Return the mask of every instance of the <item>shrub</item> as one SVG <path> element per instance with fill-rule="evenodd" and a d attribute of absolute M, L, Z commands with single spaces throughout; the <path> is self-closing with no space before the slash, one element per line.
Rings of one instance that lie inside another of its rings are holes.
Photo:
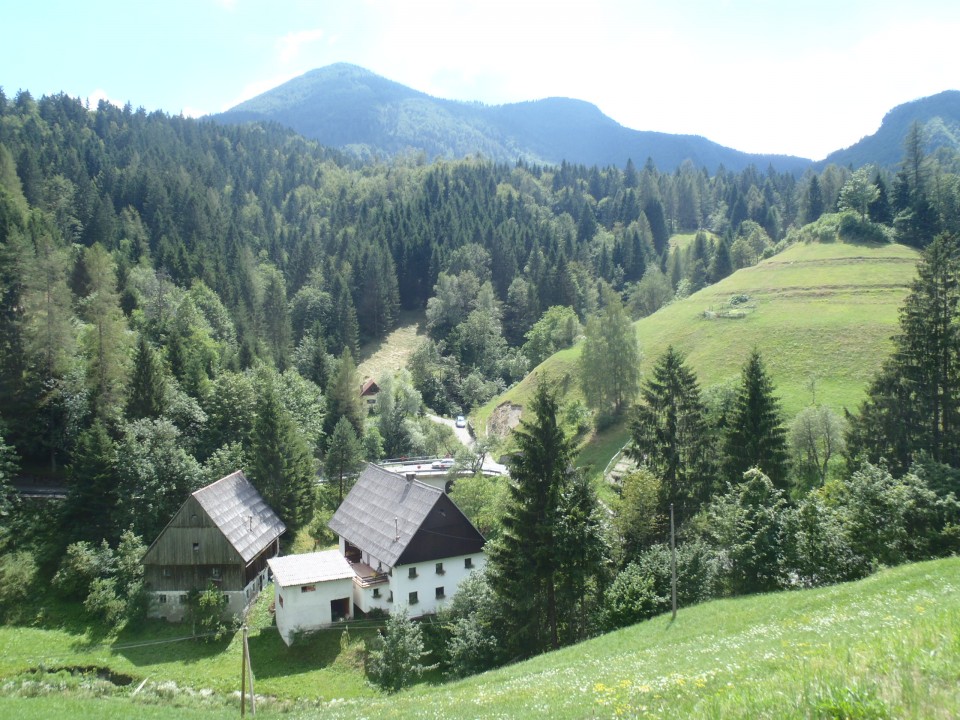
<path fill-rule="evenodd" d="M 0 556 L 0 614 L 7 617 L 16 615 L 22 604 L 30 595 L 31 587 L 36 579 L 37 565 L 33 554 L 27 551 L 19 551 Z"/>
<path fill-rule="evenodd" d="M 192 622 L 194 633 L 201 639 L 208 642 L 221 639 L 230 629 L 225 613 L 228 602 L 227 596 L 223 593 L 211 582 L 206 589 L 202 591 L 195 589 L 188 594 L 188 616 Z"/>
<path fill-rule="evenodd" d="M 68 546 L 59 568 L 51 581 L 55 590 L 67 599 L 84 600 L 87 596 L 95 579 L 108 575 L 113 569 L 113 554 L 105 540 L 99 548 L 89 542 L 84 541 L 72 543 Z"/>
<path fill-rule="evenodd" d="M 420 626 L 409 618 L 405 610 L 399 610 L 388 618 L 385 631 L 378 636 L 367 657 L 366 673 L 372 682 L 388 692 L 395 692 L 410 685 L 433 667 L 424 664 L 423 659 L 426 655 Z"/>
<path fill-rule="evenodd" d="M 665 610 L 669 605 L 669 597 L 660 596 L 655 592 L 653 578 L 645 574 L 638 565 L 631 563 L 620 572 L 605 593 L 601 624 L 607 631 L 631 625 L 654 616 Z"/>

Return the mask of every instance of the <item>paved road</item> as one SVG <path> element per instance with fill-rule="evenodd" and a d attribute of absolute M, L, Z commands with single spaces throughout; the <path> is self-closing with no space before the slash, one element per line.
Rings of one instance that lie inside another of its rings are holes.
<path fill-rule="evenodd" d="M 461 443 L 469 449 L 473 450 L 475 446 L 475 440 L 467 428 L 457 428 L 454 419 L 428 414 L 427 416 L 433 421 L 437 423 L 446 425 L 452 429 Z M 509 474 L 506 466 L 496 462 L 488 456 L 484 461 L 482 469 L 504 475 Z"/>

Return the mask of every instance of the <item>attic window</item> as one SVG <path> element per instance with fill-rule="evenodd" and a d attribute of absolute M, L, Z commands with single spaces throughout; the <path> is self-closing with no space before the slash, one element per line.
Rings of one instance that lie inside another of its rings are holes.
<path fill-rule="evenodd" d="M 165 579 L 166 578 L 172 577 L 172 568 L 168 566 L 164 566 L 162 569 L 162 575 Z"/>
<path fill-rule="evenodd" d="M 408 573 L 408 578 L 410 579 L 414 579 L 418 576 L 417 569 L 416 567 L 410 567 Z"/>
<path fill-rule="evenodd" d="M 469 569 L 473 568 L 473 562 L 471 557 L 467 557 L 464 561 L 464 565 L 465 569 Z"/>
<path fill-rule="evenodd" d="M 301 593 L 312 592 L 316 591 L 316 586 L 314 585 L 303 585 L 305 586 L 301 586 Z"/>
<path fill-rule="evenodd" d="M 211 568 L 211 577 L 215 579 L 217 579 L 221 578 L 221 568 L 219 567 L 215 567 Z"/>
<path fill-rule="evenodd" d="M 445 571 L 442 562 L 438 562 L 437 564 L 436 562 L 436 574 L 441 575 L 445 574 Z"/>
<path fill-rule="evenodd" d="M 200 546 L 199 542 L 194 542 L 192 545 L 193 552 L 197 553 L 198 551 L 199 553 Z"/>

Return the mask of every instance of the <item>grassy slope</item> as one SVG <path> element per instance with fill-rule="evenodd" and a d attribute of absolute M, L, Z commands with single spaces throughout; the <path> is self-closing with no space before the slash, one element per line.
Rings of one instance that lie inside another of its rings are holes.
<path fill-rule="evenodd" d="M 380 382 L 386 375 L 395 373 L 406 366 L 409 358 L 426 336 L 426 321 L 424 312 L 403 311 L 399 319 L 398 327 L 381 341 L 367 344 L 360 348 L 360 361 L 358 365 L 358 374 L 361 379 L 372 378 Z"/>
<path fill-rule="evenodd" d="M 839 243 L 819 244 L 798 244 L 752 268 L 741 270 L 724 280 L 634 323 L 643 354 L 642 372 L 648 372 L 656 358 L 671 344 L 685 352 L 703 387 L 737 382 L 743 365 L 753 347 L 761 350 L 789 419 L 811 400 L 810 381 L 815 378 L 816 400 L 838 411 L 857 408 L 867 385 L 890 350 L 890 337 L 895 333 L 899 307 L 914 276 L 917 252 L 897 244 L 870 246 Z M 624 427 L 613 428 L 589 441 L 581 454 L 581 462 L 600 470 L 628 437 Z M 580 397 L 575 381 L 579 346 L 554 355 L 534 371 L 562 379 L 570 400 Z M 523 405 L 531 395 L 535 383 L 531 376 L 475 413 L 476 427 L 483 428 L 494 407 L 505 400 Z M 738 320 L 704 318 L 704 310 L 720 310 L 737 293 L 750 296 L 748 316 Z"/>
<path fill-rule="evenodd" d="M 960 559 L 954 558 L 887 570 L 863 581 L 821 589 L 713 602 L 681 611 L 675 624 L 664 616 L 530 661 L 445 686 L 416 688 L 391 699 L 350 703 L 323 717 L 539 717 L 562 718 L 603 717 L 709 717 L 713 718 L 816 717 L 815 709 L 849 703 L 850 717 L 954 718 L 960 714 Z M 858 704 L 862 710 L 872 707 L 878 714 L 852 714 Z"/>
<path fill-rule="evenodd" d="M 222 698 L 239 689 L 241 658 L 240 632 L 224 640 L 205 643 L 180 638 L 191 635 L 189 626 L 152 622 L 141 629 L 106 635 L 100 629 L 66 616 L 61 624 L 46 620 L 42 627 L 0 626 L 0 696 L 4 695 L 3 680 L 38 667 L 49 669 L 80 666 L 106 667 L 132 678 L 131 690 L 143 680 L 159 683 L 170 681 L 182 688 L 205 689 Z M 322 632 L 298 646 L 287 648 L 280 639 L 268 610 L 273 594 L 272 584 L 258 598 L 249 617 L 250 635 L 249 641 L 257 693 L 288 699 L 306 697 L 324 699 L 368 696 L 375 693 L 350 659 L 340 652 L 341 629 Z M 354 641 L 373 635 L 373 629 L 351 630 Z M 21 702 L 0 697 L 0 717 L 12 717 L 4 711 L 4 703 L 16 705 Z M 116 717 L 129 717 L 130 713 L 119 709 Z M 37 717 L 51 717 L 56 713 L 41 712 Z M 216 707 L 207 709 L 216 716 Z"/>
<path fill-rule="evenodd" d="M 865 580 L 827 588 L 717 601 L 681 610 L 675 623 L 667 615 L 508 667 L 446 685 L 421 685 L 392 697 L 352 697 L 332 691 L 331 678 L 314 675 L 283 691 L 258 673 L 257 692 L 277 692 L 286 697 L 345 698 L 292 712 L 295 717 L 459 718 L 590 717 L 779 718 L 835 717 L 880 718 L 955 718 L 960 714 L 960 558 L 951 558 L 885 570 Z M 74 695 L 22 699 L 0 697 L 0 715 L 7 717 L 163 717 L 160 711 L 123 698 L 81 699 Z M 194 686 L 210 686 L 208 679 L 222 660 L 211 657 L 182 661 L 177 676 L 190 675 Z M 207 706 L 206 715 L 190 703 L 178 717 L 233 717 L 222 699 L 218 707 Z M 166 677 L 174 667 L 153 667 L 153 677 Z M 260 715 L 276 717 L 276 707 L 264 706 Z M 230 668 L 239 667 L 239 658 L 227 652 Z"/>

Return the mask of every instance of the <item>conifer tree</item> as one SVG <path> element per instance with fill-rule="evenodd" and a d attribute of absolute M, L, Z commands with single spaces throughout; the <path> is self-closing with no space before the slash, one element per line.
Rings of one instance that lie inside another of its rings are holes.
<path fill-rule="evenodd" d="M 632 444 L 627 453 L 651 470 L 660 481 L 660 512 L 666 515 L 672 503 L 675 507 L 681 521 L 695 513 L 698 506 L 709 498 L 712 487 L 711 449 L 705 409 L 696 376 L 686 364 L 682 354 L 670 346 L 658 360 L 649 378 L 641 389 L 641 398 L 631 422 Z"/>
<path fill-rule="evenodd" d="M 362 445 L 350 421 L 345 417 L 340 417 L 329 440 L 324 461 L 324 468 L 328 483 L 336 480 L 338 491 L 338 503 L 342 501 L 345 493 L 347 477 L 357 472 L 362 462 Z"/>
<path fill-rule="evenodd" d="M 918 452 L 925 451 L 936 461 L 955 465 L 960 463 L 960 325 L 957 320 L 960 309 L 960 251 L 955 238 L 941 234 L 930 244 L 917 267 L 917 276 L 900 312 L 900 333 L 896 336 L 894 353 L 870 388 L 867 401 L 862 405 L 858 417 L 853 417 L 850 438 L 852 456 L 864 451 L 874 463 L 884 456 L 896 470 L 905 471 Z"/>
<path fill-rule="evenodd" d="M 324 430 L 327 437 L 331 436 L 337 423 L 341 417 L 346 417 L 353 426 L 357 436 L 363 436 L 363 420 L 364 412 L 360 396 L 360 382 L 351 351 L 345 347 L 340 357 L 336 373 L 332 377 L 327 390 L 327 413 L 324 420 Z"/>
<path fill-rule="evenodd" d="M 252 464 L 250 470 L 251 480 L 263 496 L 265 501 L 275 510 L 290 530 L 294 531 L 304 526 L 312 519 L 314 506 L 312 493 L 315 474 L 314 462 L 308 443 L 296 426 L 288 412 L 282 407 L 274 386 L 274 378 L 267 376 L 262 378 L 261 390 L 256 407 L 256 418 L 253 429 L 250 455 Z"/>
<path fill-rule="evenodd" d="M 109 542 L 115 541 L 120 533 L 116 523 L 116 507 L 119 500 L 115 445 L 101 421 L 97 421 L 79 436 L 69 469 L 70 484 L 63 515 L 66 535 L 70 541 L 86 541 L 97 543 L 105 539 Z"/>
<path fill-rule="evenodd" d="M 759 352 L 755 349 L 743 369 L 741 386 L 738 390 L 729 422 L 724 448 L 723 477 L 734 484 L 741 482 L 744 472 L 757 466 L 778 488 L 786 490 L 788 477 L 788 443 L 779 403 Z"/>
<path fill-rule="evenodd" d="M 559 619 L 557 589 L 560 580 L 561 558 L 565 550 L 557 541 L 561 498 L 568 485 L 574 446 L 558 424 L 558 399 L 541 378 L 529 408 L 532 418 L 523 420 L 515 435 L 518 450 L 511 463 L 511 478 L 509 503 L 503 522 L 503 535 L 490 549 L 491 585 L 503 606 L 511 609 L 503 619 L 507 626 L 505 634 L 510 640 L 509 656 L 528 656 L 559 645 Z"/>
<path fill-rule="evenodd" d="M 144 335 L 140 333 L 135 351 L 126 408 L 127 417 L 132 420 L 148 417 L 155 418 L 163 414 L 164 407 L 165 380 L 162 366 L 155 352 Z"/>

